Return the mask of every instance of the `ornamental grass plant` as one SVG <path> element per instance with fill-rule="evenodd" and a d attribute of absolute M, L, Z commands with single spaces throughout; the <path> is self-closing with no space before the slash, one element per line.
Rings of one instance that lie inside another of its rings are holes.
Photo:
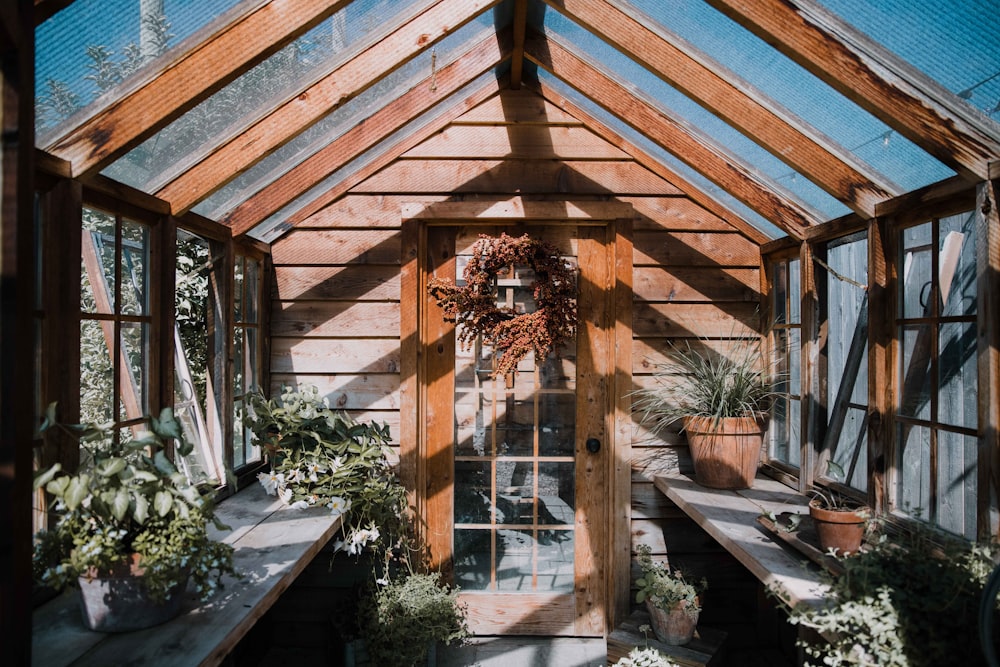
<path fill-rule="evenodd" d="M 766 371 L 758 336 L 739 336 L 725 353 L 716 352 L 708 346 L 709 340 L 696 347 L 686 340 L 683 347 L 671 344 L 669 354 L 671 361 L 664 363 L 656 363 L 653 375 L 655 386 L 631 392 L 633 412 L 640 414 L 642 422 L 650 424 L 651 433 L 658 433 L 675 422 L 690 416 L 710 418 L 714 420 L 736 417 L 763 416 L 769 408 L 771 399 L 777 394 L 778 378 Z"/>

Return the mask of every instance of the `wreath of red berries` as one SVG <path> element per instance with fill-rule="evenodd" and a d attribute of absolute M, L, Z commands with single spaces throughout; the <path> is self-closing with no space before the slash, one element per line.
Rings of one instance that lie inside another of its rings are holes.
<path fill-rule="evenodd" d="M 465 286 L 458 286 L 446 280 L 432 279 L 428 285 L 428 291 L 445 313 L 445 320 L 459 324 L 458 339 L 466 349 L 480 336 L 500 352 L 493 375 L 499 378 L 515 370 L 519 362 L 533 351 L 539 363 L 558 347 L 570 340 L 575 335 L 576 319 L 575 281 L 573 271 L 554 246 L 527 236 L 512 237 L 504 233 L 497 237 L 482 235 L 474 245 L 471 258 L 464 271 Z M 532 267 L 535 276 L 531 289 L 537 309 L 529 313 L 518 313 L 508 307 L 497 305 L 496 277 L 518 264 Z"/>

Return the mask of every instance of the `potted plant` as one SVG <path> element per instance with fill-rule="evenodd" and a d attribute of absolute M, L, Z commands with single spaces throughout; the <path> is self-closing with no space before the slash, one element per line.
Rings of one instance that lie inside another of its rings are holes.
<path fill-rule="evenodd" d="M 142 432 L 126 443 L 107 438 L 108 429 L 90 424 L 70 426 L 56 423 L 54 405 L 50 405 L 40 431 L 56 427 L 66 429 L 81 440 L 81 463 L 71 475 L 57 464 L 35 476 L 35 489 L 44 488 L 53 498 L 54 524 L 37 535 L 34 556 L 35 577 L 41 584 L 58 589 L 68 585 L 80 586 L 83 620 L 92 631 L 127 631 L 155 625 L 177 615 L 189 578 L 196 592 L 205 600 L 217 589 L 223 574 L 233 574 L 232 547 L 209 538 L 208 523 L 225 530 L 214 518 L 213 502 L 176 469 L 164 450 L 166 440 L 175 439 L 180 457 L 189 454 L 193 446 L 185 440 L 171 409 L 166 407 L 158 418 L 149 417 L 151 431 Z"/>
<path fill-rule="evenodd" d="M 815 527 L 820 545 L 823 551 L 842 556 L 857 553 L 860 549 L 871 513 L 868 507 L 833 491 L 816 488 L 811 491 L 813 497 L 809 502 L 809 511 Z M 838 481 L 845 479 L 845 472 L 839 464 L 831 460 L 827 462 L 828 476 Z"/>
<path fill-rule="evenodd" d="M 636 602 L 645 604 L 650 615 L 652 628 L 657 638 L 664 643 L 672 645 L 683 645 L 690 641 L 696 628 L 701 608 L 700 595 L 707 587 L 707 582 L 703 579 L 697 586 L 687 581 L 680 570 L 670 570 L 661 563 L 657 563 L 652 560 L 650 547 L 641 544 L 637 550 L 637 559 L 643 574 L 636 582 L 637 589 Z"/>
<path fill-rule="evenodd" d="M 705 348 L 696 349 L 688 343 L 683 350 L 673 347 L 672 362 L 658 365 L 654 374 L 657 386 L 632 391 L 634 411 L 641 413 L 643 422 L 651 422 L 654 433 L 680 420 L 688 441 L 698 483 L 711 488 L 738 489 L 751 487 L 759 465 L 765 417 L 777 383 L 765 372 L 757 337 L 743 336 L 724 355 Z"/>
<path fill-rule="evenodd" d="M 259 392 L 252 394 L 246 423 L 268 454 L 271 465 L 270 470 L 259 474 L 258 479 L 268 493 L 276 496 L 294 508 L 325 506 L 335 515 L 344 515 L 343 538 L 337 542 L 338 550 L 355 556 L 378 545 L 393 547 L 406 533 L 407 511 L 405 490 L 398 481 L 388 457 L 390 437 L 389 426 L 354 421 L 345 413 L 332 410 L 314 385 L 297 390 L 286 386 L 278 399 L 268 400 Z"/>
<path fill-rule="evenodd" d="M 370 593 L 362 598 L 359 613 L 359 632 L 364 639 L 369 664 L 391 667 L 407 667 L 420 664 L 435 664 L 436 644 L 440 642 L 447 644 L 464 639 L 468 634 L 464 606 L 458 601 L 457 591 L 442 583 L 439 574 L 414 572 L 405 567 L 398 573 L 375 581 Z"/>

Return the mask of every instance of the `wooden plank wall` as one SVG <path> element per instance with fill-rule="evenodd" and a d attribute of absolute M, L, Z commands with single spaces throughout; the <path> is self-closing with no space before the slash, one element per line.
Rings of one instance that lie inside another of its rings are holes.
<path fill-rule="evenodd" d="M 719 339 L 713 346 L 725 347 L 725 337 L 757 329 L 760 247 L 665 181 L 534 93 L 507 91 L 477 107 L 358 186 L 273 244 L 274 280 L 272 340 L 272 390 L 289 383 L 314 383 L 335 404 L 358 416 L 387 421 L 398 434 L 400 254 L 400 208 L 403 203 L 427 201 L 490 201 L 518 196 L 527 199 L 621 200 L 635 208 L 634 259 L 633 373 L 636 386 L 648 385 L 653 364 L 664 359 L 668 342 L 707 336 Z M 649 543 L 659 556 L 706 563 L 702 556 L 711 553 L 713 573 L 723 558 L 710 539 L 653 488 L 650 475 L 658 469 L 687 466 L 686 446 L 674 431 L 656 439 L 637 423 L 634 435 L 632 544 Z"/>

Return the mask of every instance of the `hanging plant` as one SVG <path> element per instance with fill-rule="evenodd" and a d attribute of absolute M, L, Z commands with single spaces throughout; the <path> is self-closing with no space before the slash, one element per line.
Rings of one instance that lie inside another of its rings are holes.
<path fill-rule="evenodd" d="M 526 234 L 520 237 L 512 237 L 502 233 L 498 238 L 482 235 L 473 247 L 472 256 L 464 271 L 465 286 L 458 286 L 446 280 L 432 279 L 428 286 L 429 293 L 445 311 L 445 320 L 459 324 L 458 339 L 466 349 L 481 335 L 485 341 L 500 351 L 493 376 L 501 377 L 515 370 L 519 362 L 533 351 L 539 362 L 575 335 L 576 316 L 575 283 L 572 269 L 551 244 L 532 239 Z M 519 313 L 512 308 L 497 305 L 496 278 L 508 272 L 515 265 L 528 265 L 534 272 L 535 278 L 531 288 L 536 308 L 532 313 Z"/>

